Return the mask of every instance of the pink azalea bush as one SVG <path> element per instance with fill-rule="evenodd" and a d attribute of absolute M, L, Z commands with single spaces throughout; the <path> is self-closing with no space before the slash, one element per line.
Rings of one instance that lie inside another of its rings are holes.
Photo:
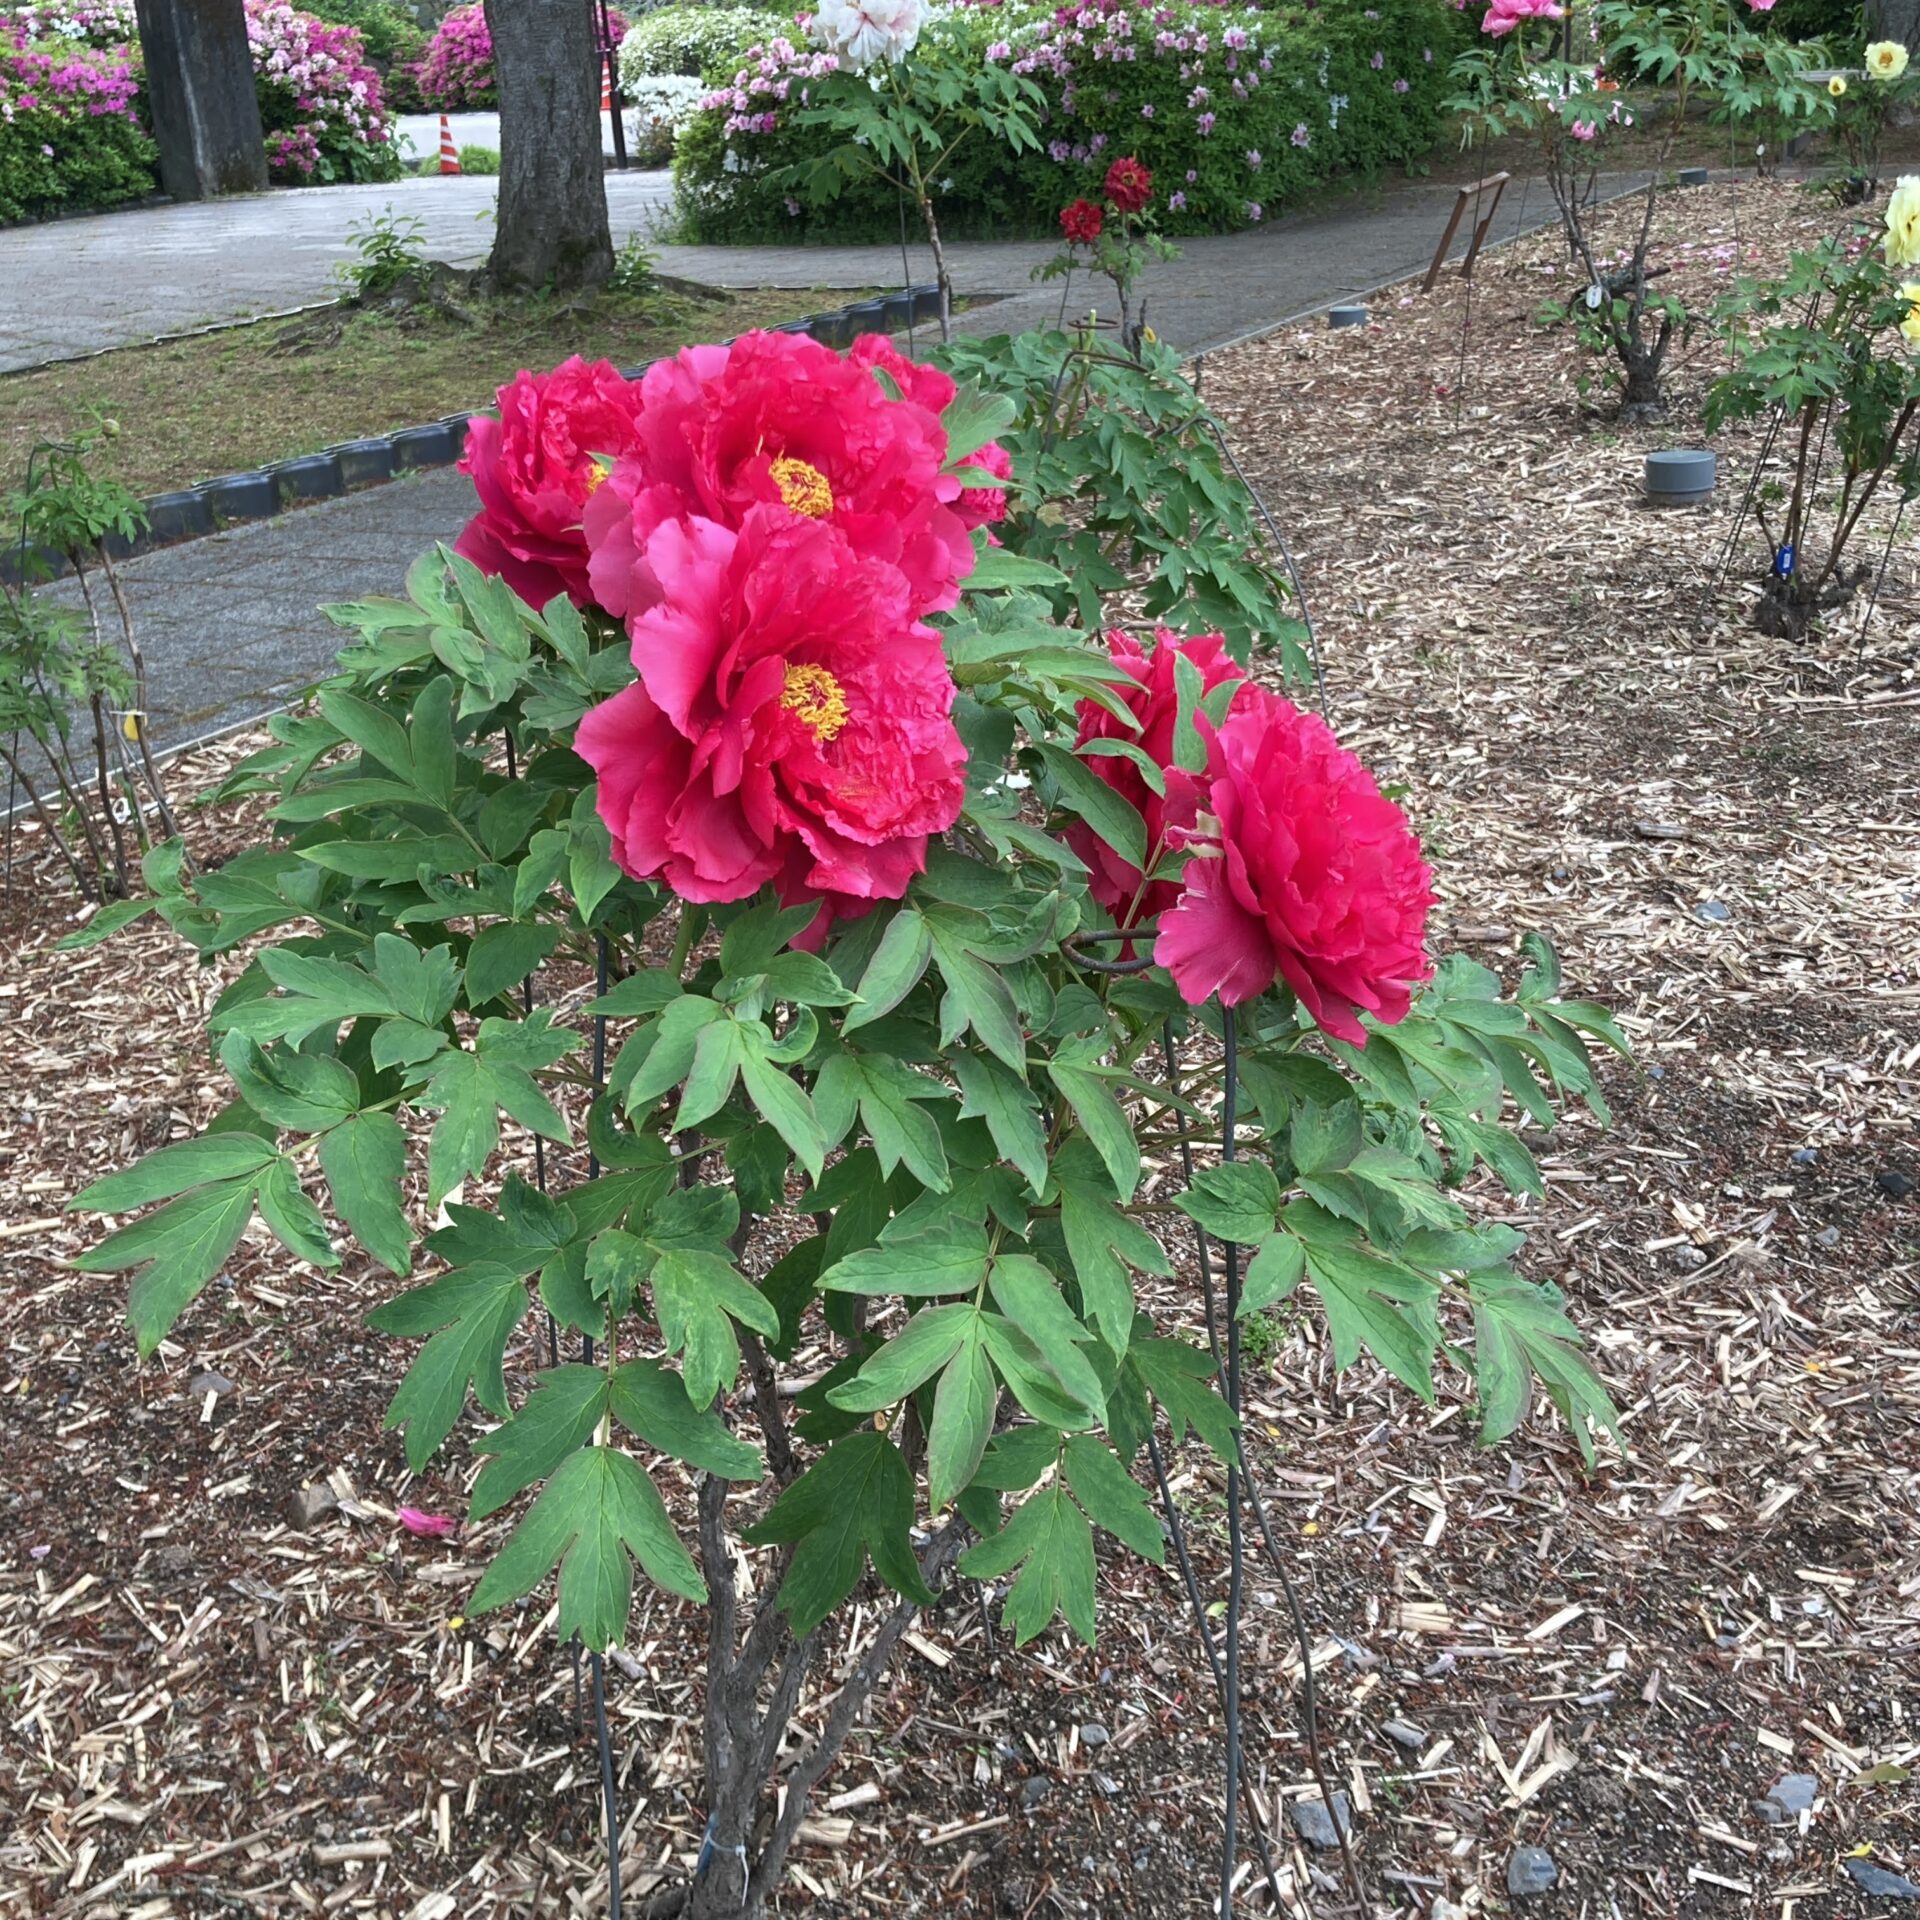
<path fill-rule="evenodd" d="M 1389 0 L 1371 11 L 1331 5 L 1293 12 L 1195 0 L 1092 0 L 1054 7 L 1009 4 L 940 9 L 927 16 L 919 47 L 964 65 L 1005 68 L 1038 84 L 1046 100 L 1039 148 L 1016 153 L 980 138 L 950 156 L 942 230 L 1051 229 L 1062 205 L 1101 198 L 1113 162 L 1128 156 L 1167 189 L 1163 222 L 1171 233 L 1238 229 L 1341 172 L 1366 173 L 1425 154 L 1438 131 L 1448 63 L 1464 29 L 1452 12 L 1421 0 Z M 825 155 L 833 136 L 802 121 L 814 85 L 832 66 L 832 56 L 795 31 L 751 42 L 675 148 L 681 215 L 693 236 L 716 241 L 795 238 L 788 169 Z M 806 218 L 821 237 L 884 237 L 898 230 L 895 198 L 877 186 L 851 188 Z"/>
<path fill-rule="evenodd" d="M 246 0 L 247 27 L 272 177 L 291 184 L 374 181 L 395 178 L 401 170 L 382 102 L 378 75 L 366 59 L 360 34 L 353 28 L 325 22 L 295 9 L 287 0 Z"/>
<path fill-rule="evenodd" d="M 481 0 L 455 7 L 442 18 L 412 74 L 426 107 L 433 112 L 488 111 L 497 106 L 491 37 Z M 627 31 L 627 21 L 617 8 L 609 9 L 610 39 L 600 33 L 598 5 L 594 7 L 596 43 L 602 56 L 611 48 L 618 48 Z"/>
<path fill-rule="evenodd" d="M 0 222 L 36 217 L 73 206 L 107 206 L 153 192 L 155 151 L 138 113 L 139 79 L 125 51 L 38 33 L 41 22 L 0 16 Z"/>

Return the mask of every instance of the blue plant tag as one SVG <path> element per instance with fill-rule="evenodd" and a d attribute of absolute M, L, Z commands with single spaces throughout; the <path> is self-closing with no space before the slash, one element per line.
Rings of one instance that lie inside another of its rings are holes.
<path fill-rule="evenodd" d="M 1796 549 L 1791 543 L 1778 547 L 1774 561 L 1774 574 L 1782 579 L 1792 576 L 1795 567 Z"/>

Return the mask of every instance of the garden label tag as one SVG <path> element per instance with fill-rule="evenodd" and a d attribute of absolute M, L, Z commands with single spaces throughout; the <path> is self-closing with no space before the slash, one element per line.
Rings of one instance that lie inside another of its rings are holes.
<path fill-rule="evenodd" d="M 1795 566 L 1796 550 L 1792 544 L 1784 544 L 1777 550 L 1774 562 L 1774 574 L 1780 578 L 1788 578 L 1793 574 Z"/>
<path fill-rule="evenodd" d="M 1597 311 L 1601 306 L 1605 298 L 1604 288 L 1597 282 L 1588 287 L 1585 294 L 1585 303 L 1589 311 Z"/>

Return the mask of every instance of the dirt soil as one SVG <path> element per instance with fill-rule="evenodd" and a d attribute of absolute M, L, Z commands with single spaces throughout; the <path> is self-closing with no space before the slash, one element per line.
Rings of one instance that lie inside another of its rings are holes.
<path fill-rule="evenodd" d="M 1625 1416 L 1592 1475 L 1544 1408 L 1497 1453 L 1476 1448 L 1463 1374 L 1427 1409 L 1366 1364 L 1337 1379 L 1312 1311 L 1260 1325 L 1248 1400 L 1258 1473 L 1307 1609 L 1324 1749 L 1343 1790 L 1375 1915 L 1852 1917 L 1914 1910 L 1857 1883 L 1920 1877 L 1920 1027 L 1920 555 L 1907 532 L 1891 541 L 1880 595 L 1797 646 L 1759 637 L 1746 615 L 1766 559 L 1749 524 L 1720 593 L 1709 576 L 1735 525 L 1760 436 L 1729 436 L 1713 502 L 1663 514 L 1640 504 L 1643 452 L 1699 440 L 1697 405 L 1718 349 L 1703 335 L 1677 370 L 1672 425 L 1623 434 L 1582 401 L 1574 351 L 1532 318 L 1560 268 L 1546 242 L 1490 261 L 1468 306 L 1460 284 L 1377 299 L 1371 329 L 1277 336 L 1211 360 L 1204 377 L 1294 545 L 1322 643 L 1335 726 L 1406 798 L 1441 878 L 1434 943 L 1512 972 L 1528 929 L 1558 942 L 1573 986 L 1615 1008 L 1637 1051 L 1607 1076 L 1613 1126 L 1581 1119 L 1541 1145 L 1549 1202 L 1486 1206 L 1528 1228 L 1527 1272 L 1564 1288 Z M 161 932 L 54 957 L 72 908 L 28 835 L 16 847 L 0 1008 L 0 1911 L 78 1916 L 350 1913 L 415 1920 L 605 1912 L 593 1747 L 541 1605 L 470 1625 L 459 1610 L 508 1515 L 444 1541 L 403 1532 L 395 1509 L 463 1510 L 471 1424 L 419 1481 L 380 1427 L 398 1356 L 360 1322 L 388 1286 L 358 1265 L 324 1276 L 250 1240 L 152 1364 L 136 1368 L 119 1285 L 57 1264 L 93 1230 L 60 1211 L 85 1178 L 202 1125 L 222 1096 L 199 1035 L 218 982 Z M 1053 1631 L 1018 1653 L 973 1593 L 924 1618 L 815 1809 L 782 1912 L 1192 1916 L 1213 1909 L 1220 1828 L 1220 1714 L 1176 1575 L 1106 1559 L 1097 1651 Z M 704 1818 L 697 1762 L 702 1643 L 691 1611 L 643 1588 L 627 1649 L 609 1669 L 630 1914 L 692 1866 Z M 1245 1742 L 1288 1914 L 1349 1914 L 1335 1856 L 1305 1842 L 1301 1664 L 1274 1579 L 1251 1557 Z M 1692 192 L 1665 217 L 1672 284 L 1699 298 L 1834 216 L 1790 188 Z M 1225 1593 L 1222 1480 L 1190 1451 L 1173 1468 L 1209 1602 Z M 203 847 L 242 845 L 259 822 L 231 811 L 196 827 Z M 288 1518 L 296 1489 L 329 1482 L 339 1504 L 302 1529 Z M 1242 1852 L 1239 1910 L 1273 1911 L 1268 1882 Z M 1190 1280 L 1153 1304 L 1193 1329 L 1199 1310 Z M 180 778 L 209 780 L 246 742 L 204 753 Z M 532 1319 L 510 1385 L 539 1365 Z"/>

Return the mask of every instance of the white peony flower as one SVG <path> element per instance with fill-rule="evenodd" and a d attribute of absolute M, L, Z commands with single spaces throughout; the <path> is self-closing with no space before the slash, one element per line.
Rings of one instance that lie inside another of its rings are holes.
<path fill-rule="evenodd" d="M 882 58 L 897 62 L 915 45 L 925 16 L 922 0 L 821 0 L 810 29 L 818 42 L 838 54 L 843 66 L 862 72 Z"/>

